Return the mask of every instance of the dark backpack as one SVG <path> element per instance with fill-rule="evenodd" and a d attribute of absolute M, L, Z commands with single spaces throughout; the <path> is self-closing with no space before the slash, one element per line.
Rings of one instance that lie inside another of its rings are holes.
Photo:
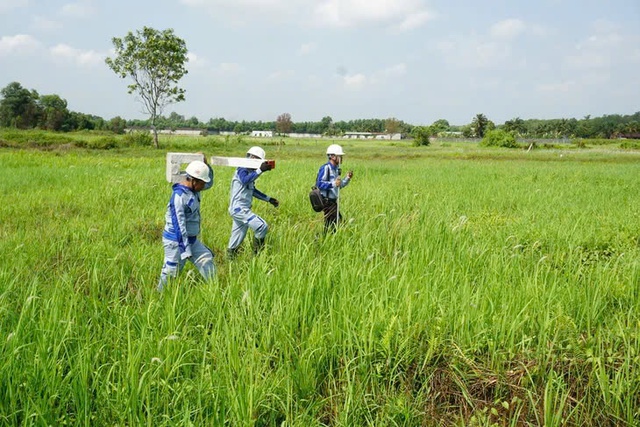
<path fill-rule="evenodd" d="M 313 186 L 309 194 L 309 197 L 312 208 L 315 212 L 320 212 L 322 211 L 324 207 L 324 203 L 322 195 L 320 191 L 317 187 Z"/>

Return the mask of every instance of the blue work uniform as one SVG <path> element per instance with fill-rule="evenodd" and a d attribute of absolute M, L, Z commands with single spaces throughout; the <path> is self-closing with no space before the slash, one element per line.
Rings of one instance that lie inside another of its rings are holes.
<path fill-rule="evenodd" d="M 246 168 L 239 167 L 236 170 L 231 182 L 229 213 L 233 221 L 230 239 L 228 245 L 229 250 L 236 250 L 242 243 L 246 235 L 249 228 L 253 230 L 256 239 L 265 239 L 268 229 L 268 225 L 262 218 L 251 211 L 252 203 L 254 197 L 263 201 L 269 202 L 272 198 L 255 188 L 255 182 L 263 172 L 259 169 L 255 170 Z"/>
<path fill-rule="evenodd" d="M 339 196 L 339 188 L 336 187 L 335 182 L 340 173 L 340 168 L 330 163 L 332 162 L 327 162 L 319 168 L 316 180 L 316 185 L 324 198 L 331 200 L 337 200 Z M 350 177 L 345 177 L 341 179 L 340 189 L 348 185 L 350 181 Z"/>
<path fill-rule="evenodd" d="M 213 260 L 213 252 L 197 238 L 200 233 L 201 216 L 200 211 L 200 192 L 194 192 L 187 186 L 177 183 L 172 186 L 172 192 L 165 215 L 165 226 L 163 232 L 163 243 L 165 255 L 160 278 L 157 289 L 162 290 L 170 277 L 175 278 L 183 268 L 187 259 L 192 261 L 202 276 L 207 280 L 212 278 L 215 274 L 215 266 Z M 210 181 L 205 184 L 204 190 L 211 188 L 213 184 L 213 171 L 209 166 L 209 173 Z"/>
<path fill-rule="evenodd" d="M 339 190 L 347 186 L 351 180 L 348 176 L 341 179 L 340 187 L 335 186 L 336 180 L 340 175 L 340 167 L 334 166 L 331 162 L 327 162 L 319 168 L 316 180 L 316 184 L 323 198 L 324 206 L 323 210 L 324 218 L 324 226 L 325 232 L 329 230 L 335 231 L 336 225 L 342 217 L 338 207 Z"/>

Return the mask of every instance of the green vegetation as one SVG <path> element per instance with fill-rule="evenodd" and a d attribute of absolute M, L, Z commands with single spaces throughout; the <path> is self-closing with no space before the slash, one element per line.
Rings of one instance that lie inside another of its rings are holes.
<path fill-rule="evenodd" d="M 146 26 L 141 30 L 137 30 L 135 34 L 129 31 L 124 38 L 113 37 L 112 41 L 114 46 L 114 57 L 107 57 L 105 62 L 120 78 L 129 78 L 132 82 L 128 87 L 128 92 L 136 94 L 142 102 L 145 111 L 149 116 L 149 122 L 154 134 L 154 145 L 158 149 L 157 119 L 167 105 L 185 100 L 185 90 L 176 85 L 187 72 L 186 66 L 188 49 L 184 40 L 175 35 L 173 29 L 168 29 L 161 31 Z"/>
<path fill-rule="evenodd" d="M 520 145 L 517 144 L 515 136 L 511 133 L 503 130 L 497 129 L 495 130 L 491 130 L 487 132 L 479 144 L 484 147 L 495 147 L 512 148 L 516 148 Z"/>
<path fill-rule="evenodd" d="M 312 212 L 306 197 L 329 140 L 260 140 L 278 167 L 260 180 L 260 188 L 282 201 L 279 210 L 257 202 L 256 209 L 270 224 L 267 249 L 256 259 L 247 251 L 231 264 L 223 256 L 231 225 L 226 209 L 232 168 L 215 168 L 215 186 L 203 194 L 203 240 L 216 252 L 217 281 L 204 284 L 190 267 L 162 295 L 154 292 L 162 261 L 161 232 L 170 185 L 164 181 L 165 151 L 126 144 L 123 136 L 111 136 L 119 148 L 108 150 L 79 149 L 74 141 L 97 141 L 109 135 L 68 134 L 65 143 L 53 134 L 27 134 L 23 143 L 3 130 L 0 141 L 26 149 L 0 148 L 0 425 L 246 425 L 339 426 L 524 425 L 633 426 L 640 417 L 640 204 L 640 153 L 607 146 L 556 149 L 508 150 L 455 142 L 412 148 L 407 141 L 343 141 L 346 167 L 355 171 L 354 182 L 342 192 L 343 228 L 336 234 L 322 238 L 322 217 Z M 207 137 L 160 137 L 166 151 L 203 151 L 209 155 L 240 155 L 256 141 Z"/>

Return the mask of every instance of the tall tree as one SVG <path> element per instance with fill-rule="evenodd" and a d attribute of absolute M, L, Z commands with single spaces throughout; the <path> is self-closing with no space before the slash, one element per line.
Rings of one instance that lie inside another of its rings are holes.
<path fill-rule="evenodd" d="M 474 137 L 478 138 L 482 138 L 488 130 L 489 122 L 490 122 L 484 114 L 477 114 L 473 119 L 471 125 L 471 130 Z"/>
<path fill-rule="evenodd" d="M 276 131 L 281 134 L 286 134 L 291 133 L 292 127 L 292 121 L 290 113 L 284 113 L 277 116 L 276 123 Z"/>
<path fill-rule="evenodd" d="M 450 126 L 449 122 L 445 119 L 439 119 L 432 123 L 430 127 L 432 134 L 432 135 L 436 135 L 436 136 L 442 132 L 447 132 L 450 130 Z"/>
<path fill-rule="evenodd" d="M 525 122 L 520 117 L 516 117 L 515 119 L 509 120 L 504 123 L 504 130 L 507 132 L 512 133 L 516 135 L 523 135 L 526 133 L 526 129 Z"/>
<path fill-rule="evenodd" d="M 59 131 L 63 129 L 63 124 L 67 121 L 69 113 L 67 106 L 67 101 L 56 94 L 44 95 L 39 98 L 39 106 L 41 114 L 39 123 L 40 127 L 48 130 Z"/>
<path fill-rule="evenodd" d="M 401 128 L 401 124 L 402 124 L 399 120 L 394 117 L 390 117 L 385 120 L 385 131 L 389 136 L 391 139 L 391 135 L 399 133 Z"/>
<path fill-rule="evenodd" d="M 105 62 L 114 72 L 122 78 L 131 78 L 134 82 L 128 86 L 128 92 L 137 94 L 141 99 L 145 112 L 149 114 L 152 129 L 154 133 L 154 147 L 159 148 L 156 121 L 166 106 L 175 102 L 185 101 L 185 90 L 177 86 L 180 79 L 188 72 L 186 68 L 187 56 L 187 49 L 185 41 L 175 35 L 173 29 L 168 29 L 161 31 L 145 26 L 142 30 L 137 30 L 135 34 L 129 32 L 123 39 L 115 37 L 111 40 L 115 48 L 115 56 L 106 58 Z"/>
<path fill-rule="evenodd" d="M 37 91 L 30 91 L 17 82 L 10 83 L 0 91 L 2 98 L 0 101 L 0 126 L 8 127 L 29 128 L 36 126 L 39 113 L 37 102 L 39 98 Z"/>

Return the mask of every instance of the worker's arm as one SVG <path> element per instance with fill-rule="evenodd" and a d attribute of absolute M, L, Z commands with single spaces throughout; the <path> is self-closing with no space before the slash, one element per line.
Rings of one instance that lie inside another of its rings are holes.
<path fill-rule="evenodd" d="M 185 212 L 186 202 L 180 194 L 173 193 L 170 204 L 172 225 L 177 237 L 181 259 L 186 259 L 191 257 L 191 247 L 189 243 L 186 227 Z"/>

